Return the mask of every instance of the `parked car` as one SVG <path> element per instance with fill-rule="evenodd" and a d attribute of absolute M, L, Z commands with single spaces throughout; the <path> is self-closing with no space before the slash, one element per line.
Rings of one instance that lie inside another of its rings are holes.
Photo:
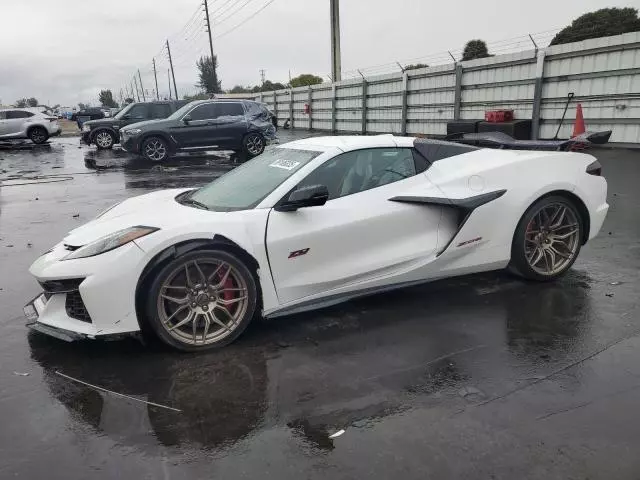
<path fill-rule="evenodd" d="M 187 104 L 187 101 L 157 101 L 159 102 L 137 103 L 131 103 L 118 112 L 114 117 L 87 121 L 82 125 L 82 141 L 88 145 L 94 144 L 100 149 L 107 149 L 112 148 L 114 144 L 119 143 L 119 132 L 121 128 L 131 124 L 147 120 L 152 120 L 165 119 L 181 107 Z"/>
<path fill-rule="evenodd" d="M 239 336 L 257 313 L 268 318 L 319 308 L 360 296 L 449 277 L 505 268 L 535 282 L 556 280 L 570 270 L 583 245 L 599 233 L 607 213 L 607 183 L 595 157 L 581 153 L 493 150 L 433 140 L 383 135 L 308 138 L 280 145 L 198 189 L 183 188 L 158 191 L 125 200 L 70 233 L 29 268 L 45 292 L 25 306 L 35 330 L 69 339 L 108 337 L 147 330 L 175 349 L 195 351 L 225 346 Z"/>
<path fill-rule="evenodd" d="M 270 112 L 256 101 L 224 99 L 226 100 L 204 100 L 191 102 L 178 110 L 165 120 L 143 122 L 131 125 L 120 130 L 121 145 L 127 151 L 144 156 L 149 160 L 158 162 L 168 159 L 171 153 L 214 150 L 224 150 L 242 152 L 249 157 L 260 155 L 267 144 L 276 139 L 276 132 Z"/>
<path fill-rule="evenodd" d="M 41 144 L 47 141 L 51 137 L 59 135 L 61 131 L 57 118 L 42 112 L 19 108 L 12 108 L 0 110 L 0 139 L 18 139 L 27 138 L 36 144 Z"/>
<path fill-rule="evenodd" d="M 105 117 L 104 113 L 101 108 L 97 107 L 87 107 L 89 108 L 82 109 L 74 113 L 73 118 L 77 123 L 79 128 L 81 129 L 84 122 L 91 120 L 100 119 Z"/>

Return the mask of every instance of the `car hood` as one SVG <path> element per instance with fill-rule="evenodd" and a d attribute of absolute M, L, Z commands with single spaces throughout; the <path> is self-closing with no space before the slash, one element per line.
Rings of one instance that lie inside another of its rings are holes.
<path fill-rule="evenodd" d="M 174 199 L 177 195 L 190 189 L 183 188 L 159 191 L 127 199 L 104 213 L 99 217 L 72 231 L 64 238 L 63 243 L 70 246 L 79 247 L 97 240 L 105 236 L 124 229 L 135 226 L 148 226 L 162 229 L 184 224 L 195 223 L 203 218 L 203 214 L 207 215 L 207 220 L 211 220 L 213 216 L 220 216 L 221 219 L 230 216 L 225 212 L 218 212 L 208 211 L 180 204 Z"/>
<path fill-rule="evenodd" d="M 127 125 L 126 129 L 128 130 L 134 128 L 144 128 L 149 126 L 160 127 L 171 124 L 174 122 L 164 119 L 157 119 L 155 120 L 148 120 Z"/>
<path fill-rule="evenodd" d="M 119 126 L 119 121 L 115 119 L 111 118 L 107 118 L 103 119 L 100 119 L 85 121 L 82 126 L 86 125 L 90 127 L 90 128 L 101 127 L 109 126 L 110 127 L 115 126 Z"/>

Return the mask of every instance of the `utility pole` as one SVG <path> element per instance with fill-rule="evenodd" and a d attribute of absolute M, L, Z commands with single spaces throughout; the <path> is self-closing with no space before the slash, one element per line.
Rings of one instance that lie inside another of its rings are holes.
<path fill-rule="evenodd" d="M 169 92 L 169 97 L 170 101 L 172 99 L 171 86 L 170 70 L 168 68 L 167 71 L 168 84 Z"/>
<path fill-rule="evenodd" d="M 172 60 L 170 48 L 169 43 L 167 38 L 166 42 L 166 46 L 167 48 L 170 65 L 171 73 L 173 81 L 174 91 L 175 95 L 175 99 L 177 100 L 179 99 L 177 90 L 177 86 L 175 80 L 175 75 Z"/>
<path fill-rule="evenodd" d="M 265 75 L 266 71 L 264 69 L 260 69 L 259 71 L 261 76 L 261 86 L 263 86 L 265 82 Z"/>
<path fill-rule="evenodd" d="M 214 92 L 210 93 L 216 93 L 215 91 L 217 88 L 217 77 L 215 67 L 216 67 L 214 57 L 213 45 L 212 40 L 212 31 L 210 22 L 208 4 L 208 0 L 204 0 L 204 4 L 206 16 L 206 20 L 208 36 L 209 38 L 210 52 L 212 67 L 212 79 Z"/>
<path fill-rule="evenodd" d="M 133 85 L 135 85 L 135 92 L 137 96 L 137 100 L 139 103 L 140 99 L 139 92 L 138 90 L 137 81 L 134 74 L 133 80 L 135 81 L 132 84 L 132 92 L 133 90 Z"/>
<path fill-rule="evenodd" d="M 153 58 L 153 68 L 154 74 L 156 95 L 156 99 L 159 100 L 159 94 L 157 76 L 156 65 L 155 58 Z"/>
<path fill-rule="evenodd" d="M 140 88 L 142 92 L 143 97 L 143 101 L 146 102 L 145 92 L 144 89 L 140 73 L 140 71 L 138 68 L 138 75 L 140 84 Z"/>
<path fill-rule="evenodd" d="M 124 99 L 123 90 L 121 87 L 120 92 L 120 105 L 123 105 L 124 103 Z"/>
<path fill-rule="evenodd" d="M 331 51 L 332 77 L 334 82 L 341 80 L 341 61 L 340 38 L 339 2 L 339 0 L 330 0 L 331 31 Z"/>

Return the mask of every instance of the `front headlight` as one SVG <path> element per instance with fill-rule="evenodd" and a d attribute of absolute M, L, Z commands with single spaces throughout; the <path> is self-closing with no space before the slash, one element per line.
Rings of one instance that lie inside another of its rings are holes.
<path fill-rule="evenodd" d="M 88 125 L 83 125 L 82 128 L 82 132 L 87 132 L 91 130 L 90 126 Z"/>
<path fill-rule="evenodd" d="M 124 130 L 122 134 L 127 135 L 131 136 L 140 134 L 142 131 L 142 130 L 138 128 L 133 128 L 135 129 Z"/>
<path fill-rule="evenodd" d="M 158 228 L 145 226 L 135 226 L 114 233 L 101 238 L 78 249 L 63 258 L 64 260 L 84 258 L 98 255 L 117 248 L 137 239 L 159 230 Z"/>

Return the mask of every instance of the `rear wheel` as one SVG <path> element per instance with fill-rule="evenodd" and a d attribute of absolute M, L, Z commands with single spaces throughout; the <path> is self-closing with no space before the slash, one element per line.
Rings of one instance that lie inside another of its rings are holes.
<path fill-rule="evenodd" d="M 151 161 L 155 162 L 159 162 L 167 159 L 169 155 L 169 151 L 167 143 L 162 138 L 158 137 L 150 137 L 143 142 L 142 147 L 142 153 L 144 157 Z"/>
<path fill-rule="evenodd" d="M 172 261 L 161 269 L 152 283 L 146 309 L 150 325 L 157 336 L 165 343 L 177 349 L 185 351 L 200 351 L 222 347 L 234 341 L 245 329 L 251 321 L 256 307 L 257 291 L 255 279 L 245 264 L 233 255 L 223 250 L 203 250 L 191 252 Z"/>
<path fill-rule="evenodd" d="M 98 149 L 111 149 L 115 143 L 115 139 L 114 135 L 110 132 L 106 130 L 101 130 L 96 133 L 94 137 L 94 141 Z"/>
<path fill-rule="evenodd" d="M 250 133 L 244 137 L 243 142 L 243 149 L 250 158 L 260 155 L 264 150 L 266 146 L 266 142 L 264 138 L 261 134 L 257 133 Z"/>
<path fill-rule="evenodd" d="M 573 265 L 580 251 L 583 235 L 583 220 L 577 207 L 573 201 L 561 196 L 551 196 L 542 199 L 533 204 L 522 217 L 517 227 L 512 246 L 511 268 L 524 277 L 532 280 L 545 281 L 552 280 L 562 275 Z"/>
<path fill-rule="evenodd" d="M 46 129 L 42 127 L 33 127 L 29 132 L 28 136 L 33 143 L 37 144 L 41 144 L 47 141 L 49 137 L 48 133 Z"/>

